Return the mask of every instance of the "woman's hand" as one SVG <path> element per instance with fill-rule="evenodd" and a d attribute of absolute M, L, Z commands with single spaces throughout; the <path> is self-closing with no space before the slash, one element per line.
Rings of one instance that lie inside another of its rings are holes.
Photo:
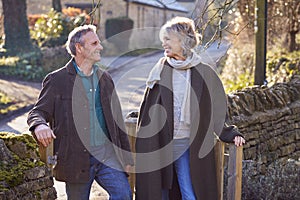
<path fill-rule="evenodd" d="M 133 173 L 133 166 L 129 165 L 126 165 L 124 171 L 125 169 L 125 172 L 129 174 L 129 173 Z"/>
<path fill-rule="evenodd" d="M 241 146 L 245 143 L 245 139 L 243 137 L 239 136 L 235 136 L 234 140 L 233 140 L 236 146 Z"/>

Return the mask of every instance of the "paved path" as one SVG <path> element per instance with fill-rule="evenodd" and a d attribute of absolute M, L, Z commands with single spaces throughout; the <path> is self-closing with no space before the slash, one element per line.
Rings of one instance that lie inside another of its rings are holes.
<path fill-rule="evenodd" d="M 141 56 L 137 59 L 130 60 L 130 61 L 124 64 L 117 70 L 109 70 L 110 74 L 111 74 L 115 84 L 116 90 L 119 96 L 122 106 L 123 116 L 125 116 L 131 111 L 137 111 L 141 102 L 145 87 L 145 83 L 147 79 L 149 72 L 159 59 L 159 58 L 163 56 L 163 52 L 159 51 L 159 52 L 148 54 Z"/>
<path fill-rule="evenodd" d="M 0 131 L 7 131 L 17 133 L 23 133 L 28 132 L 28 127 L 26 123 L 26 119 L 27 117 L 26 113 L 32 106 L 36 100 L 38 96 L 41 87 L 41 83 L 37 83 L 21 81 L 15 81 L 7 79 L 0 79 L 0 89 L 5 92 L 8 96 L 13 97 L 17 100 L 14 100 L 20 103 L 20 104 L 24 103 L 25 108 L 20 110 L 12 116 L 9 117 L 4 119 L 5 120 L 0 121 Z"/>
<path fill-rule="evenodd" d="M 138 110 L 140 102 L 141 101 L 145 86 L 145 82 L 148 74 L 152 67 L 163 54 L 162 52 L 146 54 L 138 57 L 125 57 L 117 58 L 111 57 L 102 59 L 101 63 L 107 66 L 113 66 L 108 69 L 115 83 L 116 89 L 120 99 L 124 118 L 130 110 Z M 18 81 L 14 82 L 7 80 L 0 80 L 0 84 L 2 89 L 4 88 L 6 93 L 12 96 L 19 95 L 21 99 L 31 104 L 35 102 L 38 96 L 41 87 L 41 83 L 30 83 Z M 15 115 L 0 122 L 0 131 L 8 131 L 18 133 L 23 133 L 28 132 L 28 127 L 26 121 L 29 109 L 28 107 L 25 111 Z M 108 199 L 107 194 L 101 187 L 94 183 L 91 191 L 90 200 L 101 200 Z M 55 187 L 57 191 L 58 200 L 66 200 L 65 187 L 63 182 L 54 181 Z"/>
<path fill-rule="evenodd" d="M 137 57 L 119 57 L 121 58 L 109 57 L 103 58 L 102 64 L 107 65 L 113 65 L 108 70 L 112 77 L 115 83 L 117 92 L 120 98 L 121 103 L 124 116 L 131 110 L 137 110 L 144 90 L 146 78 L 151 68 L 162 54 L 162 52 L 155 53 L 151 53 Z M 10 80 L 0 79 L 0 83 L 1 89 L 10 96 L 13 96 L 22 101 L 26 102 L 29 106 L 22 111 L 10 117 L 0 121 L 0 131 L 8 131 L 17 133 L 21 133 L 28 132 L 28 127 L 26 123 L 27 114 L 31 104 L 32 106 L 37 98 L 41 87 L 41 83 L 35 83 L 31 82 Z"/>

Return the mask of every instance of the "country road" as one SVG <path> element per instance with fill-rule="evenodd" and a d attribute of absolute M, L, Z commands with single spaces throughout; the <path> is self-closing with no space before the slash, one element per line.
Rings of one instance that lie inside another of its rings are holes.
<path fill-rule="evenodd" d="M 140 58 L 135 59 L 119 67 L 118 70 L 113 70 L 109 71 L 114 81 L 116 87 L 117 93 L 119 96 L 124 117 L 128 112 L 133 111 L 137 111 L 141 102 L 145 87 L 145 83 L 149 73 L 152 68 L 163 54 L 163 52 L 159 51 L 148 55 L 140 56 Z"/>

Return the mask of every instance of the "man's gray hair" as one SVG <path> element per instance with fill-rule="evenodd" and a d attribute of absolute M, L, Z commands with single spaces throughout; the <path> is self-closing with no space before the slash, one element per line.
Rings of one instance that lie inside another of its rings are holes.
<path fill-rule="evenodd" d="M 66 48 L 69 54 L 74 57 L 75 55 L 76 57 L 76 46 L 75 48 L 76 43 L 81 43 L 79 44 L 84 45 L 84 41 L 82 40 L 82 36 L 89 32 L 93 32 L 96 33 L 96 26 L 89 24 L 90 25 L 85 25 L 74 28 L 69 34 L 68 39 L 66 43 Z"/>

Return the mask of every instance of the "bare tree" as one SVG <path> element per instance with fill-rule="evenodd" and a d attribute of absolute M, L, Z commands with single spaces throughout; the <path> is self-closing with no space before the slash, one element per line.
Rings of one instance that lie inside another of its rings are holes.
<path fill-rule="evenodd" d="M 286 34 L 286 38 L 288 47 L 288 50 L 291 52 L 297 50 L 296 35 L 300 30 L 300 1 L 298 0 L 289 0 L 281 2 L 282 4 L 283 15 L 287 17 L 283 17 L 288 21 L 282 21 L 282 26 L 287 30 Z"/>
<path fill-rule="evenodd" d="M 214 41 L 219 41 L 219 45 L 225 34 L 238 35 L 241 31 L 233 32 L 232 29 L 232 25 L 229 13 L 233 13 L 237 2 L 236 0 L 198 0 L 196 4 L 195 9 L 193 12 L 192 17 L 196 23 L 197 28 L 199 32 L 203 37 L 202 43 L 207 47 L 211 45 Z"/>
<path fill-rule="evenodd" d="M 267 21 L 268 31 L 268 44 L 278 44 L 278 38 L 286 38 L 282 42 L 282 46 L 287 48 L 288 51 L 292 51 L 297 50 L 296 35 L 300 30 L 300 0 L 268 0 L 268 17 Z M 254 32 L 255 17 L 254 13 L 255 7 L 255 0 L 239 0 L 238 5 L 243 21 L 248 25 L 249 30 L 248 32 L 250 36 L 253 36 Z"/>

